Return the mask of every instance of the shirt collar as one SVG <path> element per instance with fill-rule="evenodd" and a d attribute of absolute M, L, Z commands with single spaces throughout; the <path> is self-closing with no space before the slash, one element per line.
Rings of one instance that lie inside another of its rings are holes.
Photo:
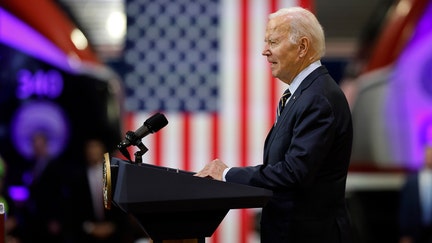
<path fill-rule="evenodd" d="M 289 88 L 291 94 L 295 94 L 294 93 L 300 85 L 303 80 L 311 73 L 320 66 L 321 66 L 321 64 L 320 60 L 318 60 L 312 63 L 304 69 L 294 78 L 292 82 L 289 86 L 288 88 Z"/>

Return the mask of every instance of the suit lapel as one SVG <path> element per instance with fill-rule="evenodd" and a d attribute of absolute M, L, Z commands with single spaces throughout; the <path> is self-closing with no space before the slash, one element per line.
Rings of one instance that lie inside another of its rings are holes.
<path fill-rule="evenodd" d="M 289 115 L 292 108 L 299 98 L 305 89 L 306 89 L 320 76 L 328 72 L 324 66 L 320 66 L 306 77 L 302 82 L 298 88 L 291 97 L 282 112 L 277 123 L 272 127 L 267 136 L 265 140 L 263 160 L 265 164 L 267 161 L 270 148 L 276 134 L 278 134 L 278 130 L 282 127 L 286 119 L 289 119 Z"/>
<path fill-rule="evenodd" d="M 266 137 L 264 145 L 263 162 L 265 165 L 267 162 L 267 160 L 269 151 L 269 147 L 268 145 L 272 136 L 274 128 L 274 126 L 272 126 L 269 132 Z"/>
<path fill-rule="evenodd" d="M 289 100 L 287 104 L 282 112 L 280 119 L 282 121 L 288 118 L 291 110 L 293 106 L 304 91 L 306 89 L 320 76 L 328 72 L 326 68 L 324 66 L 320 66 L 311 73 L 303 80 L 298 88 L 294 93 Z M 277 127 L 275 128 L 279 127 L 281 126 L 275 126 Z M 280 123 L 283 124 L 283 122 Z"/>

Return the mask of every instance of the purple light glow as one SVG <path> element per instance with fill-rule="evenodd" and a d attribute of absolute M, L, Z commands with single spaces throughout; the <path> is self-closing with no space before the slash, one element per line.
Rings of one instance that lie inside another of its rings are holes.
<path fill-rule="evenodd" d="M 421 120 L 422 123 L 419 124 L 420 130 L 420 144 L 425 145 L 432 145 L 432 114 L 429 114 L 430 116 L 426 118 Z"/>
<path fill-rule="evenodd" d="M 430 92 L 432 79 L 430 75 L 432 68 L 432 2 L 425 11 L 418 24 L 413 37 L 404 50 L 395 64 L 394 71 L 390 79 L 385 111 L 386 111 L 385 122 L 386 126 L 392 127 L 388 140 L 392 145 L 392 149 L 397 160 L 402 161 L 410 168 L 417 169 L 423 165 L 425 144 L 431 142 L 430 132 L 432 128 L 432 92 Z"/>
<path fill-rule="evenodd" d="M 63 88 L 63 79 L 61 74 L 56 70 L 51 70 L 47 71 L 41 70 L 36 71 L 34 74 L 30 71 L 23 68 L 18 74 L 17 81 L 18 79 L 17 94 L 17 98 L 24 99 L 29 97 L 34 94 L 40 97 L 56 98 L 61 95 Z"/>
<path fill-rule="evenodd" d="M 58 156 L 59 154 L 63 152 L 67 143 L 69 134 L 69 128 L 67 120 L 61 108 L 57 104 L 46 101 L 34 101 L 25 104 L 17 109 L 12 120 L 12 141 L 17 151 L 26 158 L 30 158 L 33 156 L 32 143 L 32 136 L 38 132 L 43 132 L 48 138 L 48 146 L 50 154 L 54 157 Z"/>
<path fill-rule="evenodd" d="M 0 43 L 3 43 L 11 47 L 21 51 L 37 59 L 44 61 L 69 73 L 76 73 L 76 70 L 73 69 L 70 64 L 67 56 L 57 47 L 51 42 L 33 29 L 0 7 Z"/>
<path fill-rule="evenodd" d="M 24 186 L 9 186 L 8 189 L 9 194 L 12 200 L 16 202 L 20 202 L 25 201 L 27 200 L 29 196 L 29 192 L 27 188 Z"/>

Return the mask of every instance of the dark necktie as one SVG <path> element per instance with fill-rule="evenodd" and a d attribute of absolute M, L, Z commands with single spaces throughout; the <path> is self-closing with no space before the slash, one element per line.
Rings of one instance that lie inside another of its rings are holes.
<path fill-rule="evenodd" d="M 290 91 L 288 90 L 290 89 L 286 89 L 281 98 L 280 99 L 277 110 L 277 114 L 276 123 L 285 106 L 286 102 L 291 95 Z"/>

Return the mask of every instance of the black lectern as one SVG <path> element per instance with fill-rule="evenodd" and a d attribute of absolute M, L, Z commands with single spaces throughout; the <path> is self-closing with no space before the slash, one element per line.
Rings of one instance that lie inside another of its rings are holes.
<path fill-rule="evenodd" d="M 169 240 L 196 239 L 200 242 L 204 242 L 205 237 L 210 237 L 214 232 L 230 209 L 251 208 L 263 207 L 272 195 L 271 190 L 192 176 L 193 172 L 141 163 L 132 163 L 116 158 L 111 158 L 105 153 L 104 176 L 104 191 L 105 207 L 110 208 L 112 202 L 125 212 L 135 217 L 146 233 L 153 241 L 158 242 Z"/>

